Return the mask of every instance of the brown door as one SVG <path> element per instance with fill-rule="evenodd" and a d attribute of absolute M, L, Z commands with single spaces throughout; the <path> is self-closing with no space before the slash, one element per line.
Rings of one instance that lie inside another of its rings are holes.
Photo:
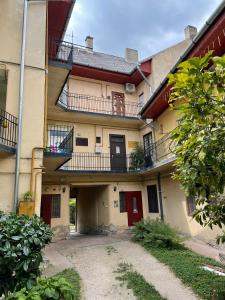
<path fill-rule="evenodd" d="M 143 218 L 142 197 L 141 193 L 140 191 L 137 191 L 133 192 L 126 192 L 125 194 L 126 200 L 126 204 L 128 219 L 128 226 L 132 226 L 135 223 L 139 221 Z"/>
<path fill-rule="evenodd" d="M 123 115 L 125 115 L 125 98 L 124 93 L 112 92 L 112 109 L 113 115 L 125 116 Z"/>
<path fill-rule="evenodd" d="M 51 218 L 52 202 L 52 195 L 42 195 L 41 202 L 41 217 L 46 224 L 51 225 Z"/>
<path fill-rule="evenodd" d="M 111 170 L 114 171 L 121 172 L 125 172 L 126 170 L 126 153 L 125 140 L 125 136 L 121 135 L 110 135 L 110 156 Z"/>

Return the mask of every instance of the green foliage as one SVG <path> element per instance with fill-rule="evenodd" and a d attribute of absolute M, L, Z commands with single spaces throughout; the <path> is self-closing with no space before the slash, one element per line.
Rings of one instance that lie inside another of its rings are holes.
<path fill-rule="evenodd" d="M 41 250 L 51 241 L 52 235 L 50 227 L 44 224 L 39 217 L 35 216 L 31 218 L 27 216 L 17 216 L 16 214 L 10 213 L 9 214 L 0 212 L 0 295 L 4 294 L 6 296 L 9 291 L 13 292 L 25 287 L 29 289 L 36 283 L 36 279 L 40 274 L 39 266 L 42 261 L 42 257 Z"/>
<path fill-rule="evenodd" d="M 144 245 L 147 246 L 163 248 L 171 249 L 178 248 L 182 248 L 181 242 L 181 238 L 178 235 L 176 231 L 167 224 L 163 223 L 158 219 L 154 220 L 143 220 L 137 223 L 132 231 L 134 240 L 140 242 Z"/>
<path fill-rule="evenodd" d="M 72 224 L 76 224 L 76 199 L 70 199 L 69 203 L 70 211 L 70 223 Z"/>
<path fill-rule="evenodd" d="M 224 295 L 225 291 L 225 277 L 217 275 L 203 269 L 202 266 L 206 265 L 222 267 L 225 272 L 224 266 L 212 259 L 201 256 L 187 249 L 174 249 L 170 250 L 159 248 L 150 247 L 146 247 L 157 259 L 163 263 L 167 264 L 177 276 L 179 278 L 183 281 L 183 283 L 191 287 L 194 292 L 202 299 L 215 300 L 220 300 L 225 299 Z"/>
<path fill-rule="evenodd" d="M 163 299 L 155 288 L 146 281 L 142 275 L 137 272 L 133 270 L 132 265 L 127 264 L 125 263 L 121 263 L 118 268 L 115 272 L 119 275 L 115 278 L 123 283 L 126 283 L 128 289 L 132 289 L 134 294 L 138 300 L 163 300 Z"/>
<path fill-rule="evenodd" d="M 191 287 L 195 293 L 203 299 L 209 299 L 219 300 L 224 299 L 225 287 L 225 277 L 214 274 L 202 268 L 204 266 L 213 266 L 221 268 L 225 271 L 225 269 L 223 265 L 212 259 L 198 255 L 190 250 L 179 244 L 179 238 L 174 230 L 167 225 L 162 223 L 158 220 L 154 221 L 149 221 L 137 223 L 133 232 L 135 240 L 142 244 L 153 255 L 160 261 L 168 265 L 177 276 L 179 278 L 187 285 Z M 170 237 L 171 235 L 172 245 L 169 242 L 169 249 L 167 243 L 155 243 L 154 236 L 151 237 L 155 230 L 155 233 L 160 235 L 159 240 L 164 235 Z M 150 242 L 148 241 L 150 236 Z"/>
<path fill-rule="evenodd" d="M 194 218 L 203 226 L 219 226 L 221 229 L 225 222 L 225 199 L 223 194 L 225 185 L 225 128 L 224 124 L 225 108 L 225 57 L 212 57 L 212 51 L 201 58 L 192 58 L 180 64 L 177 73 L 169 75 L 169 84 L 173 86 L 170 98 L 170 104 L 171 108 L 178 111 L 179 118 L 179 125 L 172 133 L 172 138 L 175 142 L 174 151 L 176 158 L 176 169 L 174 179 L 178 179 L 181 183 L 187 195 L 191 195 L 196 197 L 197 208 L 194 214 Z M 225 242 L 225 234 L 217 239 L 220 241 Z M 214 67 L 209 68 L 213 61 Z"/>
<path fill-rule="evenodd" d="M 73 287 L 65 278 L 61 277 L 57 276 L 59 277 L 45 278 L 39 278 L 37 284 L 29 290 L 23 289 L 11 295 L 6 299 L 9 300 L 49 300 L 53 299 L 58 300 L 64 299 L 65 300 L 74 300 L 73 293 Z"/>
<path fill-rule="evenodd" d="M 80 281 L 80 277 L 78 273 L 73 269 L 67 269 L 57 274 L 55 277 L 62 277 L 66 279 L 72 286 L 73 290 L 73 300 L 79 300 L 81 296 L 80 293 L 81 288 Z"/>
<path fill-rule="evenodd" d="M 135 150 L 130 155 L 130 169 L 135 171 L 140 169 L 143 168 L 145 161 L 144 156 L 145 158 L 144 151 L 144 150 L 142 146 L 138 145 Z"/>
<path fill-rule="evenodd" d="M 33 196 L 33 193 L 29 191 L 27 191 L 27 192 L 23 194 L 23 198 L 25 201 L 29 201 L 32 200 Z"/>

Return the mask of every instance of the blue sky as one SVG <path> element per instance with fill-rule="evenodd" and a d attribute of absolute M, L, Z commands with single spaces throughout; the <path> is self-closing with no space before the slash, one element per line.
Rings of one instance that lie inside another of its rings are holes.
<path fill-rule="evenodd" d="M 195 26 L 200 29 L 211 14 L 222 1 L 220 0 L 77 0 L 75 6 L 68 28 L 66 38 L 70 40 L 72 34 L 74 43 L 83 45 L 86 36 L 91 34 L 94 38 L 94 50 L 120 56 L 124 56 L 124 49 L 127 47 L 138 49 L 140 58 L 144 58 L 149 56 L 184 39 L 184 28 L 189 24 Z"/>

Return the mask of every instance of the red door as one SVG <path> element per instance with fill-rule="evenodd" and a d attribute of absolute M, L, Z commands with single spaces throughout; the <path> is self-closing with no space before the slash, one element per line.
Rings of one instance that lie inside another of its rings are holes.
<path fill-rule="evenodd" d="M 126 203 L 128 219 L 128 226 L 132 226 L 135 223 L 139 221 L 143 218 L 142 197 L 141 193 L 140 191 L 137 191 L 133 192 L 126 192 Z"/>
<path fill-rule="evenodd" d="M 41 217 L 46 224 L 51 225 L 51 215 L 52 199 L 52 195 L 42 195 L 41 204 Z"/>

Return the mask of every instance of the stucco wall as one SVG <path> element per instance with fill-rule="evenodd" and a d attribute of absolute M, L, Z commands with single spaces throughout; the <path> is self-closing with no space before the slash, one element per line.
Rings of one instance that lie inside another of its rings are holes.
<path fill-rule="evenodd" d="M 56 238 L 63 238 L 68 237 L 70 220 L 69 209 L 70 188 L 70 187 L 66 185 L 44 185 L 42 188 L 42 194 L 45 195 L 49 195 L 59 194 L 60 196 L 61 201 L 60 214 L 60 218 L 51 218 L 51 228 L 52 228 Z"/>
<path fill-rule="evenodd" d="M 27 32 L 27 38 L 25 62 L 24 96 L 21 153 L 21 158 L 19 194 L 22 198 L 22 194 L 30 189 L 31 155 L 33 147 L 43 147 L 44 107 L 45 62 L 45 36 L 46 14 L 46 2 L 32 3 L 31 1 L 28 5 Z M 19 86 L 20 64 L 21 38 L 22 34 L 23 0 L 2 0 L 0 3 L 0 25 L 1 29 L 0 36 L 2 42 L 0 49 L 0 61 L 4 64 L 7 71 L 8 80 L 6 102 L 6 111 L 14 116 L 18 117 Z M 0 187 L 1 191 L 0 198 L 0 209 L 10 211 L 13 205 L 13 197 L 15 166 L 15 155 L 9 157 L 0 159 Z M 41 175 L 37 176 L 37 199 L 36 212 L 39 213 L 39 208 L 41 192 Z M 39 150 L 36 155 L 35 163 L 35 167 L 42 165 L 42 154 Z"/>

